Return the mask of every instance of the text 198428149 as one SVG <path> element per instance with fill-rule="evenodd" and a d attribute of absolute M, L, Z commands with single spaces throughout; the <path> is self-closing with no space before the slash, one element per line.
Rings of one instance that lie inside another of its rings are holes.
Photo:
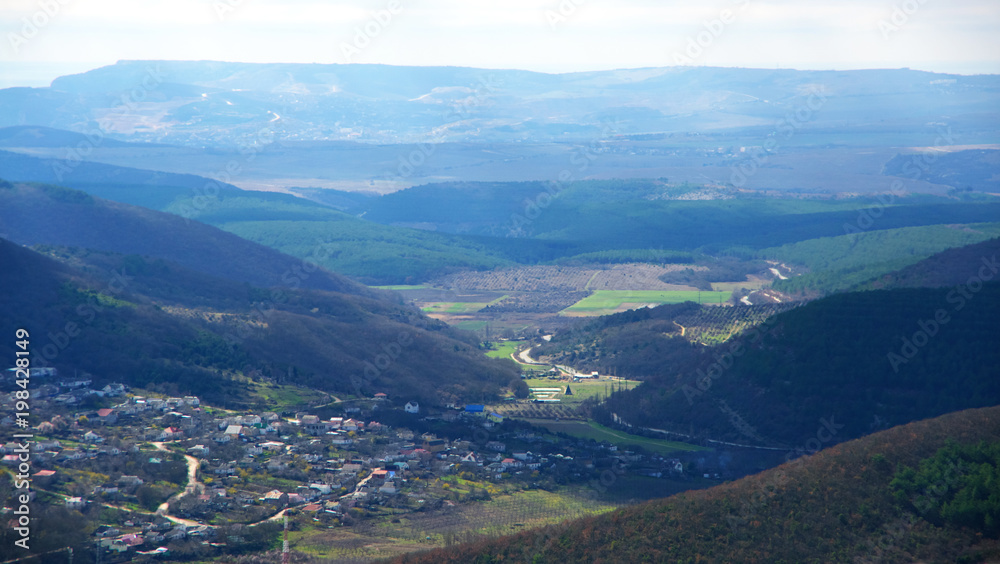
<path fill-rule="evenodd" d="M 30 441 L 34 435 L 22 432 L 12 435 L 17 445 L 14 454 L 18 457 L 15 478 L 16 497 L 14 525 L 13 529 L 17 535 L 15 545 L 29 550 L 31 512 L 29 504 L 31 498 L 30 491 Z M 28 419 L 30 412 L 30 393 L 29 389 L 31 361 L 30 342 L 30 333 L 25 329 L 16 329 L 15 334 L 15 381 L 17 388 L 14 392 L 16 423 L 19 429 L 29 429 Z"/>

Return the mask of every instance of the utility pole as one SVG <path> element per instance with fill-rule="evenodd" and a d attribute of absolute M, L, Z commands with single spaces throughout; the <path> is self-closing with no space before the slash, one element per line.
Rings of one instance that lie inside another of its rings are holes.
<path fill-rule="evenodd" d="M 282 564 L 289 564 L 289 554 L 288 531 L 288 515 L 286 510 L 284 514 L 284 534 L 282 556 Z"/>

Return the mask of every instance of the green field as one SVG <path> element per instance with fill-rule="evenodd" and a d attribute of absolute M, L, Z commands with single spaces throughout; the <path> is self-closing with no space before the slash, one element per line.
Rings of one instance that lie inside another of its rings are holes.
<path fill-rule="evenodd" d="M 424 306 L 422 309 L 425 313 L 430 313 L 441 314 L 445 313 L 450 314 L 469 314 L 477 312 L 489 305 L 488 303 L 447 302 L 435 303 Z"/>
<path fill-rule="evenodd" d="M 470 320 L 466 319 L 452 324 L 452 326 L 465 331 L 476 332 L 484 330 L 489 325 L 489 321 L 479 320 Z"/>
<path fill-rule="evenodd" d="M 376 289 L 397 291 L 416 290 L 421 290 L 429 288 L 429 286 L 423 285 L 391 285 L 387 286 L 371 286 Z"/>
<path fill-rule="evenodd" d="M 529 421 L 534 425 L 545 428 L 554 433 L 563 433 L 571 436 L 608 442 L 623 448 L 631 446 L 639 446 L 648 450 L 666 455 L 678 452 L 694 452 L 709 449 L 681 442 L 659 440 L 633 435 L 605 427 L 595 422 L 536 420 Z"/>
<path fill-rule="evenodd" d="M 271 407 L 283 409 L 321 402 L 329 396 L 324 393 L 313 389 L 290 385 L 280 385 L 250 381 L 250 394 L 258 403 Z"/>
<path fill-rule="evenodd" d="M 593 316 L 604 315 L 627 309 L 633 309 L 648 304 L 658 305 L 665 304 L 675 304 L 690 301 L 705 304 L 720 304 L 729 300 L 732 293 L 728 291 L 623 291 L 613 290 L 598 290 L 591 295 L 563 311 L 562 315 Z"/>
<path fill-rule="evenodd" d="M 563 405 L 573 405 L 581 403 L 588 398 L 599 395 L 605 398 L 612 384 L 616 390 L 620 385 L 627 389 L 632 389 L 640 385 L 641 381 L 625 380 L 610 382 L 606 380 L 582 380 L 578 382 L 572 382 L 540 378 L 533 378 L 525 381 L 530 388 L 565 388 L 569 386 L 573 393 L 570 397 L 560 393 L 553 397 L 561 400 Z"/>
<path fill-rule="evenodd" d="M 369 511 L 363 527 L 323 527 L 301 518 L 288 537 L 295 550 L 315 557 L 337 562 L 362 562 L 380 560 L 395 555 L 453 544 L 457 539 L 491 537 L 512 534 L 528 529 L 604 513 L 619 507 L 617 503 L 601 500 L 585 487 L 562 488 L 557 491 L 532 490 L 501 494 L 497 492 L 494 484 L 488 482 L 470 483 L 452 476 L 445 480 L 453 497 L 474 485 L 479 491 L 490 491 L 492 499 L 460 503 L 450 508 L 415 512 L 392 509 Z"/>
<path fill-rule="evenodd" d="M 490 302 L 444 302 L 428 303 L 421 308 L 425 313 L 444 314 L 470 314 L 475 313 L 490 305 L 500 302 L 508 296 L 504 295 Z"/>
<path fill-rule="evenodd" d="M 510 358 L 511 355 L 518 352 L 518 348 L 524 341 L 501 341 L 493 344 L 493 349 L 487 352 L 486 355 L 491 358 Z"/>

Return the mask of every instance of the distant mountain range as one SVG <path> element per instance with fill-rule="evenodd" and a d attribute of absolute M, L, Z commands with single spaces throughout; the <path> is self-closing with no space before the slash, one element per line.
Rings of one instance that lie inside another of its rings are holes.
<path fill-rule="evenodd" d="M 12 88 L 0 91 L 0 125 L 41 125 L 84 132 L 97 127 L 129 139 L 199 145 L 232 144 L 233 140 L 250 138 L 266 127 L 282 140 L 350 139 L 384 143 L 435 141 L 549 141 L 617 135 L 701 131 L 767 126 L 802 107 L 815 114 L 806 119 L 810 130 L 842 129 L 861 133 L 878 124 L 914 131 L 949 114 L 962 125 L 995 132 L 998 118 L 994 111 L 1000 77 L 947 75 L 908 70 L 810 71 L 686 67 L 652 68 L 561 74 L 448 67 L 403 67 L 379 65 L 260 64 L 201 61 L 121 61 L 117 64 L 54 80 L 50 88 Z"/>
<path fill-rule="evenodd" d="M 49 88 L 11 88 L 0 90 L 0 126 L 31 126 L 72 131 L 85 136 L 83 142 L 32 140 L 37 131 L 0 136 L 0 146 L 31 154 L 218 177 L 248 188 L 316 187 L 385 192 L 432 181 L 513 181 L 602 178 L 664 178 L 693 182 L 827 193 L 885 192 L 892 183 L 885 176 L 901 177 L 907 190 L 942 193 L 951 188 L 996 191 L 995 171 L 996 153 L 964 155 L 928 170 L 927 163 L 913 163 L 914 153 L 931 147 L 938 151 L 995 151 L 1000 127 L 1000 75 L 959 76 L 908 70 L 810 71 L 696 67 L 671 67 L 560 74 L 466 68 L 360 65 L 257 64 L 202 61 L 122 61 L 113 65 L 55 79 Z"/>

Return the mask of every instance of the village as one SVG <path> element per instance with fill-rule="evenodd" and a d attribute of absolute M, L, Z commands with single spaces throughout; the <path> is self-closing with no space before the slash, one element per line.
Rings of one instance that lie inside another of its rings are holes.
<path fill-rule="evenodd" d="M 226 551 L 250 543 L 254 529 L 280 520 L 287 512 L 307 517 L 323 527 L 347 527 L 382 509 L 398 512 L 435 510 L 490 496 L 492 492 L 593 483 L 597 491 L 608 472 L 681 480 L 691 479 L 693 461 L 622 450 L 612 444 L 556 437 L 496 413 L 481 404 L 427 410 L 414 401 L 396 400 L 383 393 L 297 412 L 235 412 L 203 404 L 198 397 L 156 397 L 135 394 L 119 382 L 96 387 L 91 377 L 65 379 L 53 372 L 35 380 L 32 392 L 31 499 L 37 505 L 59 504 L 88 518 L 97 550 L 126 559 L 168 553 L 179 545 Z M 0 426 L 7 437 L 15 433 L 14 393 L 2 394 Z M 3 469 L 12 472 L 18 464 L 17 443 L 11 440 L 0 446 Z M 464 496 L 449 488 L 450 479 L 475 485 Z"/>

